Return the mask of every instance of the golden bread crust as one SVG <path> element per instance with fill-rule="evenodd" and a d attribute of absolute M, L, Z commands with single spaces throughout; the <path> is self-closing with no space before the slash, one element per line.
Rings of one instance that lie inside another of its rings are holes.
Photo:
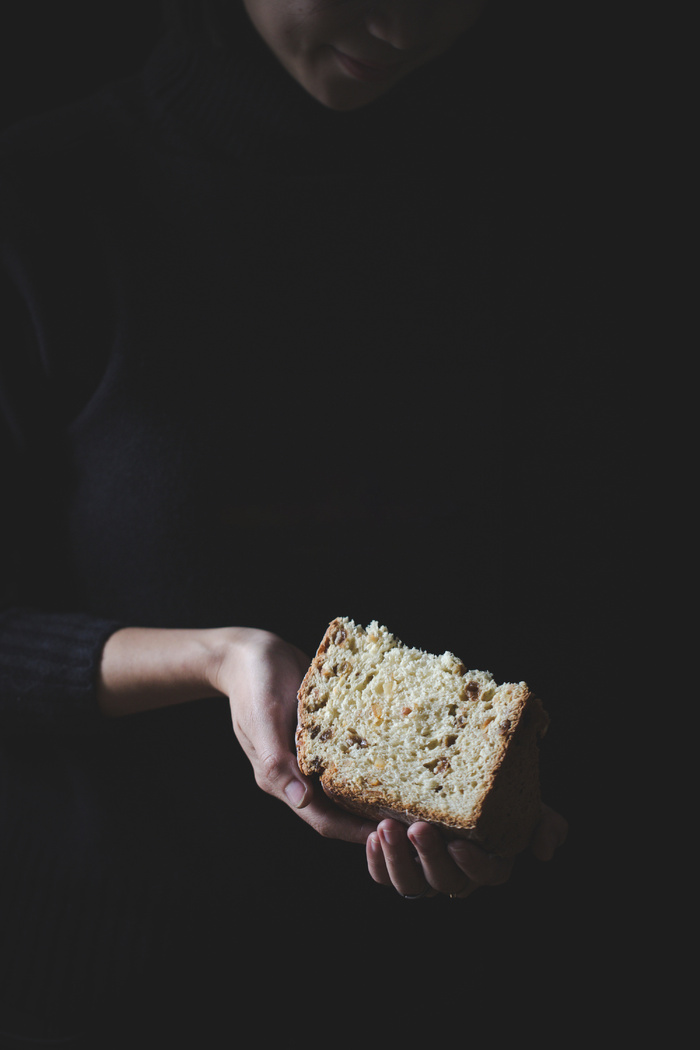
<path fill-rule="evenodd" d="M 297 756 L 300 770 L 307 775 L 318 775 L 325 792 L 346 810 L 377 820 L 390 816 L 408 824 L 422 819 L 440 828 L 446 835 L 473 838 L 490 852 L 509 857 L 527 846 L 541 814 L 538 742 L 548 726 L 548 715 L 524 682 L 498 686 L 487 672 L 467 671 L 463 663 L 448 652 L 439 657 L 409 648 L 376 623 L 364 628 L 341 616 L 330 622 L 298 692 Z"/>

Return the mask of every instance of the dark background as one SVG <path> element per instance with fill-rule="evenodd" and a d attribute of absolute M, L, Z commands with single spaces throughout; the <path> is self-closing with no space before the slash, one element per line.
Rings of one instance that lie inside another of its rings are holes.
<path fill-rule="evenodd" d="M 138 68 L 150 51 L 157 34 L 160 17 L 159 3 L 148 0 L 128 0 L 95 4 L 82 0 L 54 3 L 49 0 L 26 0 L 26 2 L 4 6 L 0 19 L 0 121 L 3 126 L 34 113 L 38 113 L 82 97 L 91 90 Z"/>
<path fill-rule="evenodd" d="M 522 108 L 558 176 L 551 187 L 552 219 L 581 237 L 580 271 L 595 296 L 606 365 L 605 379 L 590 407 L 595 420 L 566 501 L 555 509 L 540 505 L 543 528 L 540 544 L 528 547 L 525 580 L 538 579 L 539 598 L 524 598 L 521 640 L 493 671 L 504 677 L 530 678 L 552 713 L 552 728 L 543 748 L 544 796 L 571 821 L 569 840 L 552 865 L 542 866 L 524 856 L 509 884 L 476 897 L 464 930 L 457 935 L 454 913 L 441 906 L 408 913 L 404 902 L 390 900 L 386 913 L 371 917 L 378 944 L 411 924 L 422 947 L 434 926 L 436 958 L 429 964 L 452 971 L 462 945 L 477 952 L 485 967 L 517 967 L 523 977 L 535 967 L 542 997 L 530 1019 L 534 1033 L 552 1005 L 570 1006 L 582 1023 L 615 996 L 618 972 L 627 966 L 640 934 L 618 871 L 629 872 L 629 857 L 621 855 L 619 828 L 625 811 L 627 787 L 620 788 L 619 732 L 629 712 L 625 684 L 637 618 L 636 568 L 641 544 L 630 500 L 638 464 L 626 425 L 635 381 L 629 382 L 630 328 L 625 322 L 630 294 L 628 197 L 625 191 L 625 116 L 635 89 L 624 69 L 621 22 L 614 5 L 594 14 L 589 7 L 542 1 L 504 5 L 515 20 L 507 42 L 513 57 L 510 82 L 502 84 L 503 96 Z M 149 0 L 63 0 L 59 3 L 23 0 L 0 13 L 0 126 L 68 102 L 137 69 L 148 54 L 159 28 L 159 6 Z M 458 939 L 444 936 L 452 926 Z"/>

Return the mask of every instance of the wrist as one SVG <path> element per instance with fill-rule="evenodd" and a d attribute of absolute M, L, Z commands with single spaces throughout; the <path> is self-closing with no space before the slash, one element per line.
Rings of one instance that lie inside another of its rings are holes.
<path fill-rule="evenodd" d="M 212 664 L 215 645 L 210 635 L 217 633 L 203 630 L 140 628 L 122 628 L 109 638 L 103 650 L 98 687 L 98 702 L 104 714 L 113 717 L 204 698 L 216 692 L 212 678 Z"/>
<path fill-rule="evenodd" d="M 248 655 L 268 636 L 266 632 L 254 628 L 240 627 L 226 627 L 203 631 L 199 640 L 203 650 L 201 654 L 203 672 L 211 691 L 220 695 L 229 695 L 231 679 L 241 668 Z"/>

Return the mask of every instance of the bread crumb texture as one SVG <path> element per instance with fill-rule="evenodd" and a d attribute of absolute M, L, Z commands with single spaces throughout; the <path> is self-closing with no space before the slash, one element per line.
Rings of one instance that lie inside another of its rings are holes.
<path fill-rule="evenodd" d="M 526 846 L 541 815 L 538 742 L 547 729 L 548 715 L 524 682 L 497 684 L 488 672 L 467 669 L 463 662 L 450 652 L 434 655 L 406 646 L 376 621 L 363 628 L 344 616 L 332 620 L 299 690 L 296 742 L 300 770 L 307 775 L 318 774 L 327 793 L 348 810 L 377 819 L 390 815 L 407 823 L 423 819 L 441 827 L 446 833 L 474 838 L 492 852 L 510 856 Z"/>

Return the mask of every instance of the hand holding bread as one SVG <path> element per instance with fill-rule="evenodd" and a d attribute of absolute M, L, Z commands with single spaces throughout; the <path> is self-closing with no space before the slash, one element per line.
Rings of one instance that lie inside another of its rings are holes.
<path fill-rule="evenodd" d="M 379 821 L 367 844 L 369 870 L 376 881 L 394 885 L 407 897 L 437 891 L 465 897 L 479 884 L 506 881 L 515 855 L 531 843 L 545 860 L 566 835 L 566 822 L 540 803 L 538 745 L 548 726 L 548 715 L 524 682 L 498 685 L 488 672 L 470 671 L 451 652 L 436 656 L 405 646 L 376 621 L 364 628 L 345 618 L 337 618 L 330 624 L 299 690 L 296 742 L 300 769 L 308 776 L 318 774 L 325 792 L 345 809 Z"/>
<path fill-rule="evenodd" d="M 207 678 L 217 691 L 229 697 L 234 732 L 252 766 L 258 787 L 287 804 L 322 836 L 366 846 L 368 871 L 374 880 L 410 897 L 443 894 L 466 897 L 478 886 L 503 883 L 510 874 L 514 854 L 529 844 L 539 859 L 548 860 L 566 836 L 566 821 L 540 802 L 536 745 L 547 726 L 547 715 L 524 684 L 498 686 L 486 672 L 468 672 L 452 653 L 436 657 L 408 648 L 376 624 L 361 629 L 349 620 L 333 620 L 313 660 L 271 632 L 245 628 L 219 629 L 208 636 L 212 653 Z M 477 759 L 469 750 L 476 738 L 481 744 Z"/>

